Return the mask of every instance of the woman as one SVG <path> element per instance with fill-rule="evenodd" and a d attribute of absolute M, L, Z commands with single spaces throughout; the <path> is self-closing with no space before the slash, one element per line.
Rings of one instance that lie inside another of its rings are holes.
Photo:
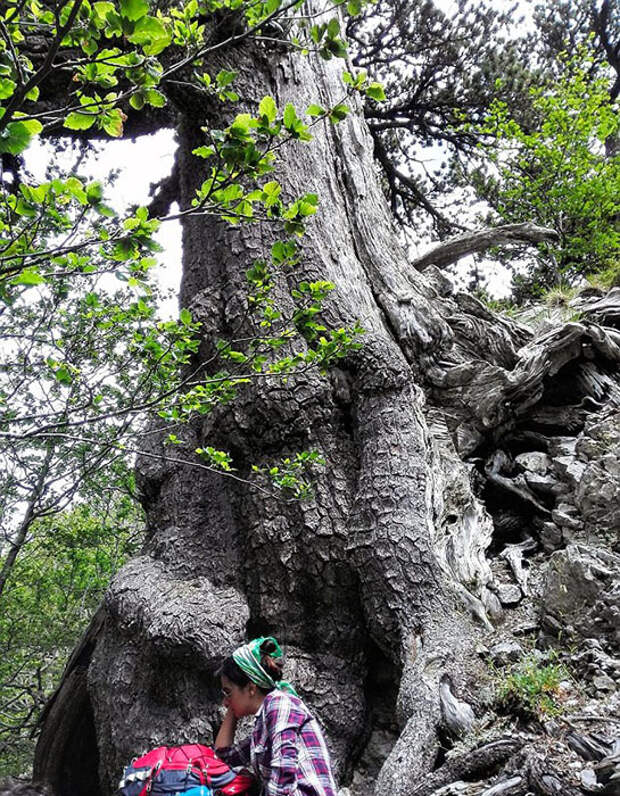
<path fill-rule="evenodd" d="M 253 770 L 262 786 L 262 793 L 268 796 L 336 796 L 337 789 L 333 777 L 327 748 L 318 722 L 297 695 L 293 687 L 282 679 L 282 652 L 275 639 L 269 637 L 256 639 L 239 648 L 224 662 L 221 672 L 222 691 L 227 712 L 215 740 L 215 746 L 218 756 L 230 765 L 248 767 Z M 237 719 L 255 714 L 253 730 L 250 737 L 233 747 Z"/>

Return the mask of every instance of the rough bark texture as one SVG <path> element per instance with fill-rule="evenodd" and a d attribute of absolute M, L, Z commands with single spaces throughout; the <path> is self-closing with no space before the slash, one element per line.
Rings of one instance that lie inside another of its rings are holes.
<path fill-rule="evenodd" d="M 137 473 L 148 516 L 148 541 L 142 555 L 122 569 L 108 590 L 101 627 L 92 627 L 87 655 L 71 662 L 56 697 L 56 706 L 86 700 L 80 720 L 51 707 L 40 740 L 36 773 L 62 795 L 111 794 L 123 765 L 142 749 L 164 742 L 211 741 L 219 719 L 217 664 L 249 634 L 274 633 L 285 643 L 291 676 L 325 725 L 340 781 L 394 796 L 432 793 L 421 781 L 430 771 L 437 788 L 461 776 L 491 777 L 512 746 L 485 747 L 469 768 L 445 762 L 439 748 L 472 731 L 489 698 L 479 639 L 538 630 L 538 617 L 519 612 L 528 585 L 523 556 L 563 549 L 575 527 L 601 537 L 613 529 L 614 509 L 580 484 L 603 481 L 612 460 L 596 446 L 606 422 L 617 432 L 619 333 L 608 325 L 616 317 L 606 304 L 604 319 L 583 309 L 584 319 L 534 334 L 529 327 L 498 318 L 472 297 L 457 293 L 435 267 L 421 274 L 410 266 L 397 242 L 375 173 L 369 136 L 356 114 L 334 128 L 319 130 L 312 145 L 286 147 L 278 174 L 290 195 L 316 190 L 323 206 L 305 241 L 305 277 L 332 279 L 340 288 L 326 315 L 335 327 L 360 319 L 366 331 L 363 348 L 324 378 L 314 374 L 252 384 L 237 402 L 196 423 L 185 433 L 187 453 L 205 443 L 230 450 L 240 474 L 299 449 L 316 449 L 327 459 L 326 471 L 317 473 L 316 496 L 306 503 L 279 502 L 235 482 L 170 462 L 155 433 L 151 443 L 164 459 L 141 458 Z M 261 224 L 237 229 L 203 217 L 185 220 L 182 301 L 203 324 L 203 353 L 244 322 L 244 271 L 277 234 Z M 326 107 L 338 100 L 338 66 L 245 46 L 234 53 L 238 87 L 250 106 L 266 94 L 302 109 L 316 100 Z M 499 773 L 497 782 L 442 793 L 551 793 L 563 774 L 538 759 Z M 201 142 L 200 124 L 188 108 L 179 126 L 179 185 L 181 206 L 188 205 L 203 176 L 190 150 Z M 99 759 L 99 785 L 79 786 L 84 759 Z M 92 739 L 87 754 L 64 764 L 76 734 Z M 561 590 L 559 564 L 546 587 Z M 509 547 L 505 558 L 489 561 L 488 553 Z M 617 617 L 617 602 L 608 598 L 610 623 Z M 587 593 L 592 611 L 605 598 Z M 65 740 L 51 752 L 59 727 Z M 91 710 L 90 736 L 82 728 Z M 557 412 L 567 415 L 558 428 Z"/>

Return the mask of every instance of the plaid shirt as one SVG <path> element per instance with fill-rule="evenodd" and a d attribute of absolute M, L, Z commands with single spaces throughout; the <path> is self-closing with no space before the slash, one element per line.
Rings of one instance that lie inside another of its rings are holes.
<path fill-rule="evenodd" d="M 238 745 L 217 749 L 218 756 L 232 767 L 250 767 L 263 785 L 262 793 L 267 796 L 336 796 L 337 790 L 332 774 L 328 752 L 319 724 L 299 698 L 279 690 L 275 690 L 267 694 L 261 707 L 256 716 L 252 734 Z"/>

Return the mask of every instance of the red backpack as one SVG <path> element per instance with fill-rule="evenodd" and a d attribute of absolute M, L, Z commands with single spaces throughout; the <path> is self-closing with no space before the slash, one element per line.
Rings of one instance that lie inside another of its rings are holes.
<path fill-rule="evenodd" d="M 161 746 L 135 759 L 124 770 L 119 789 L 120 796 L 166 796 L 204 786 L 214 795 L 216 791 L 224 796 L 236 796 L 250 789 L 253 781 L 250 776 L 242 774 L 236 775 L 225 762 L 219 759 L 213 749 L 199 744 L 190 744 L 178 747 Z"/>

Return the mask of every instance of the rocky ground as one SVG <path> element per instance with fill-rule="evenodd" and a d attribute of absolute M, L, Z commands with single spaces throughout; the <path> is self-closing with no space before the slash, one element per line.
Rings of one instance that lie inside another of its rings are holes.
<path fill-rule="evenodd" d="M 431 773 L 410 796 L 524 796 L 538 794 L 620 794 L 620 412 L 617 388 L 618 368 L 613 355 L 597 385 L 589 364 L 598 358 L 580 332 L 585 328 L 595 339 L 602 329 L 613 347 L 620 342 L 620 288 L 605 294 L 593 290 L 575 299 L 568 311 L 581 313 L 577 320 L 558 332 L 560 318 L 543 313 L 525 318 L 535 335 L 528 344 L 531 350 L 542 340 L 574 338 L 573 350 L 547 372 L 539 398 L 519 418 L 469 457 L 461 455 L 478 499 L 475 527 L 446 544 L 446 564 L 462 579 L 468 565 L 474 574 L 468 592 L 471 611 L 480 620 L 479 654 L 488 666 L 488 679 L 475 694 L 456 691 L 443 701 L 445 724 L 444 748 Z M 347 790 L 365 796 L 395 739 L 388 715 L 383 730 L 374 733 Z M 459 458 L 441 426 L 441 409 L 429 405 L 428 420 L 444 462 Z M 484 524 L 486 511 L 493 522 Z M 471 720 L 461 720 L 469 709 Z"/>

